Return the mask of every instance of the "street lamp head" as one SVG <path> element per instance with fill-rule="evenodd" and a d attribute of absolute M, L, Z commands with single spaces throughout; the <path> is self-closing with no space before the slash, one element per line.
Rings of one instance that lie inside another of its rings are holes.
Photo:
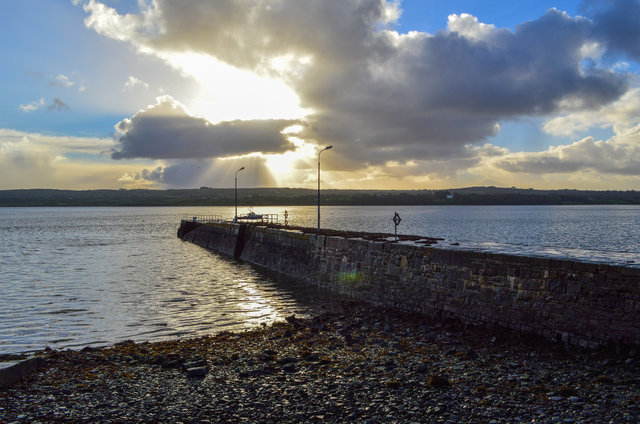
<path fill-rule="evenodd" d="M 243 167 L 242 167 L 239 169 L 238 169 L 237 173 L 238 172 L 245 169 L 244 165 Z"/>
<path fill-rule="evenodd" d="M 321 153 L 327 150 L 332 149 L 332 148 L 331 144 L 330 146 L 328 146 L 322 149 L 318 152 L 318 157 L 320 154 Z"/>

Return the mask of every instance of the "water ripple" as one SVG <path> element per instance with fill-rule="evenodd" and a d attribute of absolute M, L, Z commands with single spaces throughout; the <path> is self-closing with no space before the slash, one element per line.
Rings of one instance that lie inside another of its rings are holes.
<path fill-rule="evenodd" d="M 301 315 L 335 305 L 335 299 L 321 291 L 259 271 L 252 267 L 217 255 L 175 237 L 182 213 L 232 216 L 233 208 L 127 208 L 0 208 L 0 353 L 26 352 L 49 346 L 57 348 L 108 344 L 126 339 L 157 340 L 214 333 L 224 329 L 237 330 L 256 326 L 294 313 Z M 323 226 L 342 230 L 393 232 L 392 217 L 396 211 L 403 217 L 398 233 L 446 238 L 440 247 L 472 249 L 511 254 L 575 259 L 592 262 L 640 266 L 640 206 L 542 207 L 425 207 L 324 208 Z M 264 207 L 259 212 L 281 214 L 287 209 L 291 225 L 316 226 L 315 207 Z"/>
<path fill-rule="evenodd" d="M 240 264 L 178 239 L 176 233 L 182 210 L 166 208 L 40 208 L 16 209 L 0 209 L 0 234 L 4 242 L 0 261 L 0 353 L 28 352 L 50 346 L 56 348 L 106 344 L 128 339 L 141 341 L 210 334 L 226 329 L 236 330 L 259 325 L 295 313 L 304 313 L 321 307 L 323 297 L 331 304 L 328 294 L 261 273 L 249 265 Z M 18 214 L 34 224 L 15 229 L 14 222 Z M 292 301 L 294 291 L 299 300 Z"/>

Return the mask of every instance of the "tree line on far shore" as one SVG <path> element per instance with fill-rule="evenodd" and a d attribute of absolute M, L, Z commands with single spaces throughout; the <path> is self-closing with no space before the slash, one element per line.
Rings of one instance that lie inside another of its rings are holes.
<path fill-rule="evenodd" d="M 608 204 L 640 204 L 640 191 L 630 190 L 622 191 L 558 190 L 542 190 L 490 187 L 471 187 L 458 189 L 438 190 L 322 190 L 322 205 L 329 206 L 421 205 L 575 205 Z M 97 190 L 64 190 L 46 189 L 0 190 L 0 207 L 48 206 L 234 206 L 234 189 L 202 187 L 198 189 L 180 189 L 158 190 L 141 189 Z M 240 188 L 238 192 L 238 206 L 301 206 L 317 204 L 317 191 L 313 189 L 285 188 Z"/>

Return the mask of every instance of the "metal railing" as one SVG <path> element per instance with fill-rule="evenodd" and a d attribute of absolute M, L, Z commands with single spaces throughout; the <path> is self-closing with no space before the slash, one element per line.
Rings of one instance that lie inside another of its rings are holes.
<path fill-rule="evenodd" d="M 278 222 L 278 214 L 263 214 L 263 220 L 262 222 L 266 223 L 277 224 Z"/>
<path fill-rule="evenodd" d="M 273 224 L 278 224 L 278 214 L 262 214 L 250 213 L 244 216 L 238 216 L 238 222 L 264 223 Z M 223 219 L 222 215 L 199 215 L 183 214 L 182 219 L 183 221 L 187 221 L 201 223 L 212 223 L 216 222 L 231 221 Z"/>
<path fill-rule="evenodd" d="M 258 214 L 251 212 L 244 216 L 238 216 L 237 219 L 239 221 L 257 223 L 255 222 L 274 224 L 278 223 L 278 214 Z"/>
<path fill-rule="evenodd" d="M 182 220 L 184 221 L 188 221 L 202 223 L 206 223 L 219 222 L 223 221 L 223 219 L 221 215 L 197 215 L 183 214 Z"/>

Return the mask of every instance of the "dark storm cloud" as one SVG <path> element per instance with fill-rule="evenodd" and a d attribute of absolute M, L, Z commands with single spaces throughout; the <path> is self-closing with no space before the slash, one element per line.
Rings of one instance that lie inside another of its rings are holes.
<path fill-rule="evenodd" d="M 131 25 L 131 15 L 127 19 L 128 39 L 139 46 L 161 52 L 190 51 L 208 54 L 237 67 L 280 77 L 290 85 L 301 99 L 301 105 L 314 111 L 305 120 L 300 136 L 319 144 L 339 146 L 342 154 L 326 156 L 329 167 L 348 169 L 395 160 L 464 158 L 469 155 L 467 145 L 485 140 L 499 132 L 499 121 L 529 116 L 546 116 L 562 111 L 595 109 L 618 99 L 630 87 L 626 76 L 596 66 L 584 67 L 585 45 L 605 39 L 610 47 L 634 53 L 634 44 L 613 27 L 620 19 L 629 34 L 637 34 L 640 23 L 621 17 L 623 10 L 634 16 L 637 3 L 625 0 L 599 13 L 593 21 L 551 9 L 538 19 L 522 23 L 512 31 L 481 24 L 470 15 L 451 16 L 447 29 L 432 35 L 423 33 L 401 34 L 383 29 L 393 23 L 394 4 L 379 0 L 230 0 L 177 2 L 157 0 L 153 9 L 136 27 Z M 195 118 L 181 117 L 150 119 L 141 138 L 135 130 L 121 137 L 123 147 L 113 157 L 195 157 L 178 155 L 187 151 L 200 155 L 283 150 L 283 145 L 274 134 L 280 125 L 262 123 L 272 131 L 270 141 L 255 137 L 228 143 L 208 142 L 218 130 L 205 130 L 202 125 L 193 125 Z M 88 25 L 111 37 L 122 39 L 124 33 L 116 34 L 110 17 L 89 5 Z M 170 119 L 171 147 L 155 141 L 164 119 Z M 283 69 L 272 66 L 272 59 L 288 57 L 288 66 Z M 148 21 L 156 19 L 158 31 L 149 31 Z"/>
<path fill-rule="evenodd" d="M 258 157 L 244 157 L 239 159 L 227 160 L 205 159 L 192 159 L 170 160 L 165 166 L 161 166 L 151 169 L 145 169 L 140 173 L 130 177 L 134 181 L 147 181 L 164 184 L 169 187 L 228 187 L 233 186 L 235 171 L 244 165 L 246 172 L 239 175 L 239 187 L 267 187 L 276 185 L 275 178 L 267 167 L 264 158 Z"/>
<path fill-rule="evenodd" d="M 161 167 L 157 167 L 151 170 L 144 169 L 141 173 L 141 179 L 158 182 L 162 182 L 164 178 L 164 169 Z"/>
<path fill-rule="evenodd" d="M 162 18 L 163 32 L 150 37 L 141 33 L 145 43 L 157 49 L 173 51 L 190 50 L 208 53 L 224 61 L 239 67 L 253 69 L 265 64 L 265 59 L 291 54 L 300 56 L 311 55 L 322 60 L 321 66 L 342 65 L 346 62 L 364 57 L 368 52 L 367 43 L 374 35 L 388 8 L 384 0 L 292 0 L 274 1 L 252 0 L 201 0 L 185 2 L 177 2 L 169 0 L 160 0 L 155 3 Z"/>
<path fill-rule="evenodd" d="M 266 152 L 284 152 L 292 146 L 280 132 L 292 122 L 283 120 L 262 120 L 225 122 L 214 125 L 204 119 L 191 116 L 181 106 L 168 96 L 158 98 L 157 104 L 117 124 L 116 129 L 120 135 L 118 139 L 119 147 L 112 152 L 112 159 L 135 158 L 166 159 L 206 158 L 245 154 L 257 151 Z"/>
<path fill-rule="evenodd" d="M 610 51 L 626 53 L 631 59 L 640 60 L 640 1 L 636 0 L 591 0 L 585 2 L 585 9 L 588 14 L 592 15 L 594 25 L 593 32 L 596 37 L 604 42 Z"/>
<path fill-rule="evenodd" d="M 208 161 L 204 160 L 189 159 L 183 160 L 174 160 L 163 166 L 158 166 L 152 169 L 143 169 L 141 172 L 134 175 L 128 175 L 127 181 L 140 182 L 145 181 L 164 184 L 169 186 L 190 187 L 194 187 L 198 179 L 209 165 Z"/>
<path fill-rule="evenodd" d="M 376 62 L 369 62 L 367 69 L 354 69 L 350 72 L 334 73 L 321 67 L 314 69 L 310 78 L 296 90 L 312 105 L 322 105 L 320 113 L 311 117 L 303 135 L 330 144 L 340 144 L 354 157 L 371 163 L 414 158 L 443 158 L 453 155 L 463 155 L 466 144 L 480 141 L 496 134 L 500 120 L 525 116 L 550 114 L 560 109 L 562 102 L 570 102 L 582 108 L 593 108 L 613 101 L 624 93 L 628 85 L 625 77 L 602 69 L 583 70 L 579 52 L 589 32 L 589 20 L 570 17 L 555 10 L 551 10 L 539 19 L 519 26 L 515 31 L 491 30 L 490 37 L 476 39 L 471 32 L 460 33 L 451 28 L 431 36 L 399 39 L 380 37 L 372 48 Z M 321 87 L 340 87 L 326 95 Z"/>

